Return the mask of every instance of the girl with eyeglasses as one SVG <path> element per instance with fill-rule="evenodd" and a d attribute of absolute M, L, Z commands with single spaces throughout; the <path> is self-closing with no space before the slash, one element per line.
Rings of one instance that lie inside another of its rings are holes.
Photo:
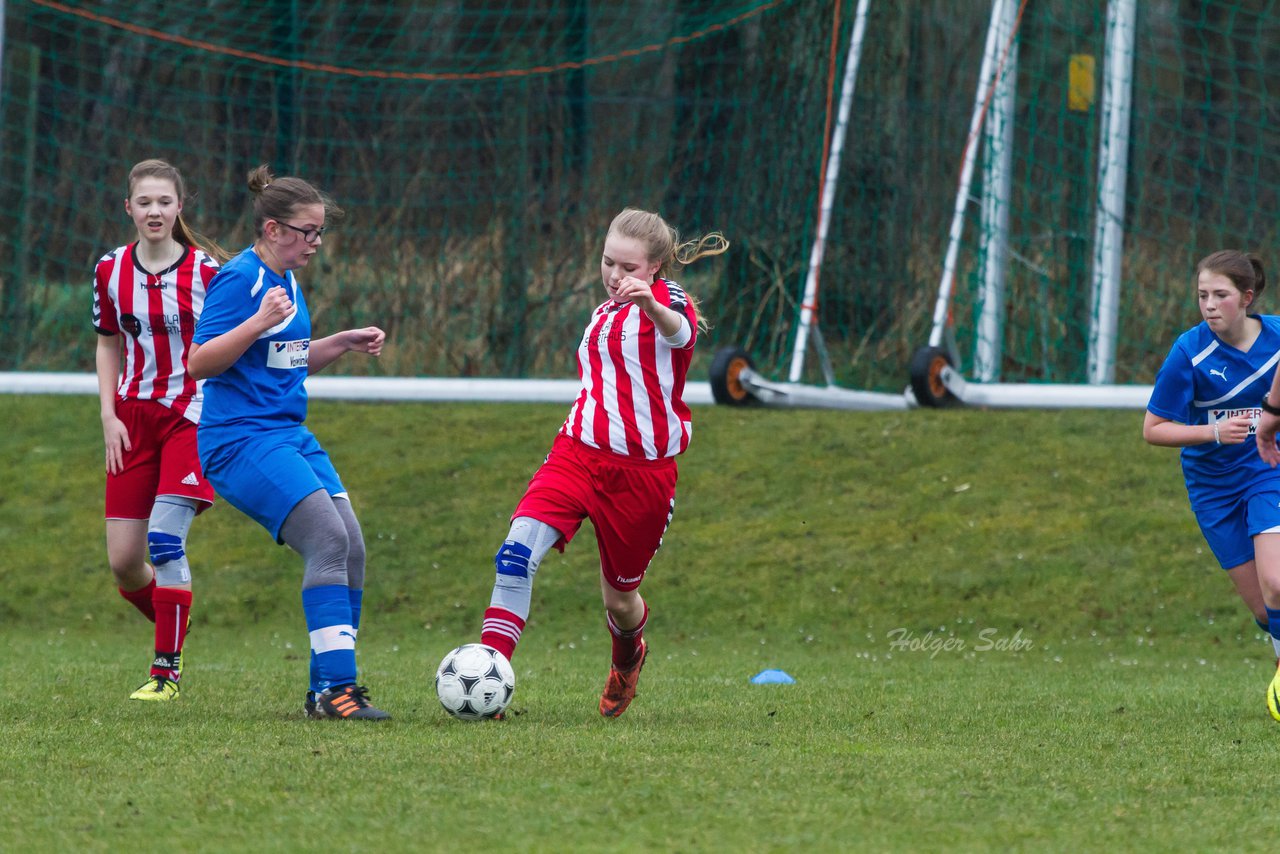
<path fill-rule="evenodd" d="M 273 176 L 265 164 L 249 172 L 255 242 L 228 262 L 214 279 L 196 330 L 189 364 L 192 375 L 207 379 L 205 412 L 199 431 L 199 453 L 206 475 L 222 497 L 263 526 L 278 543 L 288 545 L 302 556 L 304 563 L 301 598 L 310 640 L 310 684 L 304 703 L 305 715 L 320 718 L 384 720 L 391 716 L 370 704 L 367 689 L 357 684 L 355 647 L 362 607 L 366 555 L 362 532 L 347 492 L 324 449 L 305 425 L 307 410 L 305 379 L 351 351 L 378 356 L 386 336 L 379 327 L 352 328 L 314 341 L 306 301 L 295 275 L 322 247 L 326 221 L 342 215 L 333 201 L 304 179 Z"/>

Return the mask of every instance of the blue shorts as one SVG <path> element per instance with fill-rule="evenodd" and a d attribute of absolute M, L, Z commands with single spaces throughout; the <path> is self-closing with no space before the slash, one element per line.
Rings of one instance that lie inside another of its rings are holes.
<path fill-rule="evenodd" d="M 1280 532 L 1280 492 L 1274 489 L 1275 484 L 1267 484 L 1269 489 L 1237 495 L 1225 500 L 1214 502 L 1201 502 L 1199 506 L 1193 508 L 1199 526 L 1211 550 L 1223 569 L 1232 569 L 1254 559 L 1253 535 L 1269 531 Z"/>
<path fill-rule="evenodd" d="M 209 446 L 216 437 L 200 432 L 200 456 L 206 478 L 226 501 L 258 522 L 281 544 L 280 530 L 289 514 L 305 497 L 321 489 L 333 496 L 346 496 L 346 491 L 326 452 L 305 425 L 257 431 L 252 438 Z"/>

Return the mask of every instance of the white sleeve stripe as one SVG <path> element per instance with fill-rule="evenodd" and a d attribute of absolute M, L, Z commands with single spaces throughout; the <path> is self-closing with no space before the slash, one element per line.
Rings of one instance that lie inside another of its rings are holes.
<path fill-rule="evenodd" d="M 286 317 L 279 323 L 259 335 L 257 340 L 268 338 L 281 332 L 292 322 L 297 313 L 296 302 Z"/>
<path fill-rule="evenodd" d="M 1219 345 L 1215 339 L 1211 344 L 1198 354 L 1192 358 L 1191 363 L 1193 367 L 1196 366 L 1216 350 Z"/>
<path fill-rule="evenodd" d="M 1265 363 L 1252 374 L 1238 384 L 1223 396 L 1211 401 L 1193 401 L 1193 405 L 1203 408 L 1216 405 L 1233 397 L 1250 384 L 1267 373 L 1280 359 L 1280 351 L 1270 357 Z"/>
<path fill-rule="evenodd" d="M 250 296 L 255 297 L 264 286 L 265 268 L 260 268 L 257 280 L 250 290 Z"/>

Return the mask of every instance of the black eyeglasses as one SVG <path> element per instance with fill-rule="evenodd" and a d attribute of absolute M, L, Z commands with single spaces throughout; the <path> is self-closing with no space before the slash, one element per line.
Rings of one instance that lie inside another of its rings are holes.
<path fill-rule="evenodd" d="M 277 221 L 277 223 L 301 234 L 304 241 L 308 244 L 314 244 L 322 237 L 327 227 L 323 227 L 306 229 L 295 226 L 285 222 Z"/>

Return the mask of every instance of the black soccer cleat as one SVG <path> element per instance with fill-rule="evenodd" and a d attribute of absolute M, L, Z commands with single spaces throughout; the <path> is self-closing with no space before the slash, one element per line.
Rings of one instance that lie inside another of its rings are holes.
<path fill-rule="evenodd" d="M 317 710 L 321 712 L 323 717 L 342 719 L 358 719 L 376 721 L 389 720 L 391 716 L 370 704 L 367 689 L 354 683 L 341 686 L 334 686 L 315 696 Z"/>

